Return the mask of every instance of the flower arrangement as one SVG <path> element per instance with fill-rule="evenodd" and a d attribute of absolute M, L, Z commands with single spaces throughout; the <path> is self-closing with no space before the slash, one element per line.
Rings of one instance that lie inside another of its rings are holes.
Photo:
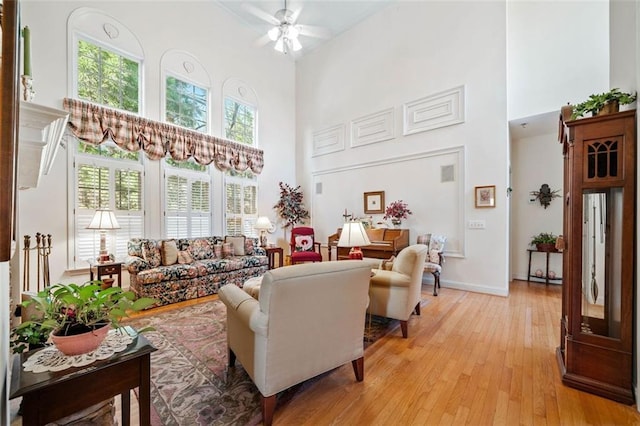
<path fill-rule="evenodd" d="M 385 214 L 384 218 L 385 220 L 390 218 L 398 220 L 407 219 L 409 214 L 410 216 L 412 212 L 408 207 L 407 203 L 406 203 L 401 200 L 398 200 L 391 203 L 386 207 Z"/>
<path fill-rule="evenodd" d="M 280 193 L 280 198 L 278 202 L 274 207 L 277 211 L 279 216 L 285 223 L 284 227 L 293 226 L 298 223 L 304 222 L 304 220 L 310 217 L 309 211 L 303 206 L 303 195 L 299 185 L 294 188 L 287 184 L 279 181 Z"/>

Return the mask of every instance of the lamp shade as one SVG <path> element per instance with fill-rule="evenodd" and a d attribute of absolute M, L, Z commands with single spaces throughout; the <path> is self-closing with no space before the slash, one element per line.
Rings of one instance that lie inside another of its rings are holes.
<path fill-rule="evenodd" d="M 254 226 L 255 229 L 262 230 L 268 230 L 272 228 L 272 225 L 268 217 L 264 216 L 258 218 Z"/>
<path fill-rule="evenodd" d="M 338 243 L 338 247 L 358 247 L 370 245 L 371 243 L 361 222 L 348 222 L 343 225 L 340 237 Z"/>
<path fill-rule="evenodd" d="M 102 230 L 115 229 L 119 229 L 120 227 L 117 221 L 114 213 L 110 210 L 97 210 L 94 215 L 89 225 L 86 229 L 95 229 Z"/>

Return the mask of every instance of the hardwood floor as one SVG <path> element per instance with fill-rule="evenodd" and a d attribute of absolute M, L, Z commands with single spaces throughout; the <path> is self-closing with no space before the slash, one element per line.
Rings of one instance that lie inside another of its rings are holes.
<path fill-rule="evenodd" d="M 365 382 L 356 382 L 350 363 L 315 381 L 285 404 L 277 404 L 274 420 L 276 425 L 511 425 L 556 425 L 640 425 L 640 415 L 634 406 L 627 406 L 564 386 L 561 382 L 555 355 L 559 340 L 561 286 L 513 281 L 508 298 L 473 293 L 443 288 L 437 297 L 431 296 L 431 286 L 424 286 L 423 297 L 431 302 L 422 309 L 422 315 L 409 321 L 409 339 L 402 339 L 399 329 L 376 342 L 365 351 Z"/>

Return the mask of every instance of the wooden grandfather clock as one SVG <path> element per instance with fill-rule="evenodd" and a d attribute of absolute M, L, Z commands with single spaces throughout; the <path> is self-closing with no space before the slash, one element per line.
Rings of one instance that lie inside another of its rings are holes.
<path fill-rule="evenodd" d="M 631 404 L 635 403 L 632 384 L 633 364 L 633 332 L 635 288 L 635 264 L 636 114 L 634 110 L 568 121 L 565 110 L 561 117 L 560 134 L 564 156 L 564 239 L 561 341 L 557 353 L 563 384 L 624 403 Z"/>

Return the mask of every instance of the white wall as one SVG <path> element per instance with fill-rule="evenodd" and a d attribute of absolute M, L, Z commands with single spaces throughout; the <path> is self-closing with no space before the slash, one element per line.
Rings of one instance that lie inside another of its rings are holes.
<path fill-rule="evenodd" d="M 506 196 L 508 149 L 506 113 L 506 4 L 498 2 L 399 2 L 300 59 L 296 69 L 297 141 L 298 180 L 312 199 L 315 223 L 334 223 L 316 230 L 324 242 L 340 223 L 344 207 L 362 214 L 363 189 L 370 180 L 373 184 L 366 191 L 385 190 L 387 203 L 401 197 L 409 206 L 438 205 L 438 197 L 430 197 L 430 188 L 440 184 L 436 179 L 423 181 L 421 190 L 415 190 L 415 179 L 424 174 L 409 161 L 386 171 L 384 176 L 372 175 L 353 183 L 346 179 L 339 193 L 326 193 L 314 198 L 314 186 L 309 174 L 318 175 L 329 169 L 356 167 L 361 164 L 406 156 L 417 156 L 456 146 L 464 146 L 465 156 L 463 202 L 459 209 L 452 207 L 438 213 L 439 219 L 452 220 L 459 218 L 486 220 L 486 231 L 463 231 L 465 257 L 448 257 L 442 283 L 448 286 L 505 295 L 508 291 L 507 220 Z M 347 137 L 343 151 L 313 157 L 312 132 L 343 123 L 348 130 L 350 120 L 388 108 L 395 109 L 395 136 L 392 140 L 351 148 Z M 402 104 L 461 85 L 466 85 L 466 119 L 464 123 L 407 136 L 402 135 Z M 497 208 L 475 210 L 473 194 L 475 185 L 497 185 Z M 417 230 L 438 232 L 430 211 L 421 208 L 406 222 L 412 230 L 410 242 L 415 243 Z M 491 256 L 487 256 L 487 247 L 491 247 Z M 345 193 L 351 204 L 346 206 Z"/>
<path fill-rule="evenodd" d="M 550 133 L 525 138 L 513 141 L 511 146 L 512 164 L 512 182 L 511 209 L 514 225 L 511 232 L 511 268 L 512 278 L 527 280 L 528 254 L 527 249 L 533 236 L 541 232 L 551 232 L 557 235 L 562 234 L 563 190 L 563 165 L 562 148 L 558 142 L 556 133 Z M 531 191 L 538 191 L 543 183 L 548 184 L 552 190 L 559 190 L 560 198 L 554 198 L 546 209 L 537 201 L 530 203 Z M 562 275 L 562 256 L 551 254 L 549 270 L 555 271 L 558 277 Z M 545 271 L 545 255 L 535 253 L 532 257 L 532 273 L 538 269 Z"/>
<path fill-rule="evenodd" d="M 32 61 L 37 103 L 58 108 L 62 107 L 62 99 L 70 93 L 67 83 L 67 18 L 74 9 L 85 6 L 101 10 L 115 18 L 135 33 L 144 49 L 144 108 L 146 117 L 159 120 L 160 108 L 160 64 L 162 55 L 169 49 L 185 50 L 196 56 L 205 67 L 212 81 L 212 134 L 222 135 L 222 85 L 227 78 L 235 77 L 244 81 L 256 91 L 259 104 L 259 147 L 265 149 L 265 167 L 259 178 L 260 193 L 259 210 L 260 214 L 271 214 L 279 195 L 277 181 L 295 182 L 295 125 L 291 118 L 295 115 L 294 100 L 294 64 L 290 59 L 268 48 L 256 48 L 254 44 L 257 35 L 241 26 L 237 20 L 211 2 L 193 1 L 165 2 L 151 2 L 73 1 L 68 2 L 27 0 L 22 2 L 22 25 L 29 25 L 32 36 Z M 20 235 L 33 235 L 37 232 L 52 233 L 54 246 L 50 260 L 52 282 L 84 280 L 88 278 L 86 270 L 79 271 L 80 277 L 65 272 L 67 245 L 67 216 L 72 213 L 67 210 L 67 153 L 60 149 L 50 174 L 43 177 L 38 188 L 19 192 Z M 146 160 L 145 237 L 161 237 L 160 163 Z M 222 234 L 223 194 L 221 190 L 222 175 L 216 170 L 214 174 L 214 234 Z"/>
<path fill-rule="evenodd" d="M 609 5 L 607 0 L 585 1 L 522 1 L 508 0 L 507 4 L 508 30 L 508 119 L 525 117 L 556 110 L 568 102 L 573 104 L 581 102 L 591 94 L 609 91 Z"/>

